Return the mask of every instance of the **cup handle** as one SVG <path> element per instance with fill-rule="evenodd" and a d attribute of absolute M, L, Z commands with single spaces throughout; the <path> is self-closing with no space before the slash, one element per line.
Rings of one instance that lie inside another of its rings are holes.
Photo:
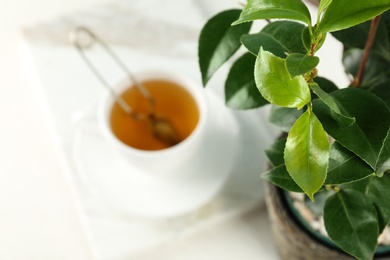
<path fill-rule="evenodd" d="M 97 109 L 97 103 L 91 103 L 90 105 L 83 109 L 74 113 L 71 119 L 71 123 L 75 131 L 82 130 L 92 133 L 101 135 L 101 133 L 98 126 L 98 122 L 96 113 Z"/>
<path fill-rule="evenodd" d="M 96 112 L 97 110 L 97 102 L 95 102 L 81 110 L 74 113 L 71 119 L 71 121 L 73 128 L 73 136 L 72 155 L 76 170 L 76 173 L 80 180 L 87 188 L 91 192 L 94 197 L 98 197 L 99 195 L 98 189 L 94 186 L 85 172 L 83 163 L 80 156 L 81 146 L 83 135 L 89 134 L 97 135 L 103 137 L 99 129 L 98 121 Z"/>

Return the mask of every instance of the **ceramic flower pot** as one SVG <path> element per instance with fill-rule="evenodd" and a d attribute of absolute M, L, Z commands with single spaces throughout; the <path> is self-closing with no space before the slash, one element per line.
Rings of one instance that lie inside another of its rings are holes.
<path fill-rule="evenodd" d="M 266 183 L 266 201 L 272 228 L 273 238 L 281 259 L 296 260 L 328 260 L 330 259 L 335 260 L 354 259 L 353 257 L 348 255 L 327 241 L 318 237 L 316 234 L 312 233 L 300 222 L 303 219 L 298 219 L 296 212 L 292 209 L 287 201 L 284 191 L 281 189 L 268 182 Z M 390 259 L 389 248 L 384 249 L 382 248 L 377 251 L 375 259 Z"/>

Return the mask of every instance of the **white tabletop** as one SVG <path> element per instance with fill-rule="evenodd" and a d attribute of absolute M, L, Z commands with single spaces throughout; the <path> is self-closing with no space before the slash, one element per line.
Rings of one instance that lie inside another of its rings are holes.
<path fill-rule="evenodd" d="M 0 79 L 0 157 L 0 259 L 93 259 L 93 255 L 82 225 L 76 199 L 72 193 L 52 137 L 52 132 L 47 120 L 44 109 L 27 73 L 20 49 L 20 30 L 24 25 L 29 25 L 96 4 L 110 2 L 106 0 L 70 0 L 66 1 L 56 0 L 0 0 L 0 68 L 2 72 Z M 277 259 L 276 253 L 270 234 L 270 229 L 264 205 L 260 205 L 253 210 L 239 217 L 196 233 L 189 235 L 182 239 L 170 241 L 151 251 L 143 252 L 131 259 L 156 259 L 156 251 L 160 259 Z M 216 1 L 220 4 L 215 6 L 215 10 L 209 9 L 210 14 L 230 5 L 229 1 Z M 339 83 L 345 80 L 340 77 Z"/>

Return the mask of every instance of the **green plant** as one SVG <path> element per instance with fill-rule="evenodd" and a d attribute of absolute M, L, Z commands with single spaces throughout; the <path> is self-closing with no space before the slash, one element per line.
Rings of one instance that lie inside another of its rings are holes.
<path fill-rule="evenodd" d="M 259 107 L 269 103 L 274 105 L 269 119 L 288 133 L 286 139 L 279 140 L 266 151 L 273 168 L 261 176 L 285 190 L 305 193 L 313 201 L 317 192 L 333 193 L 326 201 L 324 208 L 324 217 L 326 229 L 330 237 L 341 249 L 359 259 L 371 259 L 375 252 L 379 235 L 390 221 L 390 167 L 390 14 L 390 0 L 321 0 L 314 26 L 309 10 L 301 0 L 249 0 L 242 10 L 227 10 L 216 15 L 205 24 L 199 39 L 199 63 L 204 86 L 222 65 L 232 57 L 243 44 L 247 51 L 232 64 L 225 85 L 225 99 L 228 106 L 238 109 L 247 109 Z M 346 70 L 354 78 L 349 87 L 339 89 L 330 81 L 319 76 L 316 68 L 320 60 L 315 54 L 325 42 L 329 32 L 344 44 L 343 63 Z M 250 33 L 252 21 L 266 19 L 268 24 L 258 32 Z"/>

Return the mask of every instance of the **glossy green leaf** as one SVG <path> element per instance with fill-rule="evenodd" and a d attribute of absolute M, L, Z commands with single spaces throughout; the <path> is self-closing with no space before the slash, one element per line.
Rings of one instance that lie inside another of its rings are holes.
<path fill-rule="evenodd" d="M 349 117 L 342 114 L 336 102 L 333 97 L 321 89 L 317 83 L 313 83 L 309 84 L 310 87 L 319 98 L 330 108 L 332 112 L 338 114 L 340 119 L 339 122 L 344 125 L 348 126 L 352 125 L 355 121 L 355 118 Z"/>
<path fill-rule="evenodd" d="M 285 164 L 282 164 L 266 172 L 261 174 L 261 177 L 264 179 L 285 190 L 296 192 L 303 192 L 301 188 L 296 184 L 287 171 Z"/>
<path fill-rule="evenodd" d="M 319 58 L 315 56 L 310 56 L 302 54 L 297 53 L 293 53 L 289 55 L 288 55 L 286 59 L 286 67 L 291 77 L 295 77 L 296 76 L 305 74 L 313 70 L 317 66 L 319 62 Z"/>
<path fill-rule="evenodd" d="M 291 129 L 288 135 L 284 155 L 287 170 L 293 179 L 304 192 L 312 199 L 315 192 L 319 190 L 325 181 L 328 164 L 330 146 L 329 143 L 328 138 L 321 124 L 312 111 L 308 110 L 298 119 Z"/>
<path fill-rule="evenodd" d="M 303 111 L 302 110 L 298 110 L 294 108 L 288 108 L 276 106 L 272 106 L 270 114 L 268 119 L 270 123 L 271 123 L 281 129 L 282 131 L 287 132 L 291 129 L 292 126 L 298 118 L 302 115 Z"/>
<path fill-rule="evenodd" d="M 241 42 L 249 51 L 255 55 L 259 53 L 261 46 L 265 50 L 270 52 L 279 57 L 284 58 L 286 57 L 286 53 L 305 53 L 305 49 L 299 36 L 304 28 L 304 25 L 296 22 L 288 21 L 277 21 L 267 24 L 259 33 L 255 34 L 249 34 L 241 36 Z"/>
<path fill-rule="evenodd" d="M 365 161 L 374 169 L 382 146 L 383 141 L 387 135 L 390 123 L 390 112 L 385 103 L 373 94 L 365 90 L 352 88 L 338 90 L 331 93 L 331 95 L 337 103 L 342 114 L 356 119 L 355 123 L 349 126 L 341 123 L 336 113 L 332 113 L 329 107 L 321 100 L 317 99 L 313 101 L 313 110 L 323 125 L 327 133 L 349 150 L 353 152 Z"/>
<path fill-rule="evenodd" d="M 372 259 L 376 249 L 378 233 L 378 226 L 377 213 L 374 206 L 370 202 L 365 195 L 357 191 L 349 190 L 341 190 L 332 196 L 326 201 L 324 209 L 324 218 L 325 226 L 329 236 L 340 248 L 359 259 L 363 259 L 365 260 Z"/>
<path fill-rule="evenodd" d="M 208 81 L 212 76 L 238 49 L 241 45 L 240 39 L 243 34 L 247 34 L 249 32 L 251 25 L 250 23 L 232 27 L 231 23 L 238 18 L 241 10 L 229 10 L 220 13 L 210 19 L 203 28 L 200 34 L 198 48 L 199 62 L 202 78 L 203 85 L 206 85 Z"/>
<path fill-rule="evenodd" d="M 284 164 L 284 157 L 283 157 L 286 140 L 286 138 L 283 138 L 279 139 L 269 147 L 265 150 L 265 152 L 268 158 L 272 164 L 274 166 L 278 166 Z"/>
<path fill-rule="evenodd" d="M 340 143 L 335 142 L 332 146 L 330 152 L 329 165 L 326 179 L 324 184 L 339 184 L 352 182 L 360 180 L 368 177 L 373 174 L 373 169 L 357 156 L 339 144 Z"/>
<path fill-rule="evenodd" d="M 247 3 L 242 12 L 239 19 L 232 24 L 234 25 L 239 24 L 245 22 L 262 19 L 285 19 L 302 21 L 308 25 L 311 25 L 311 18 L 310 13 L 308 9 L 304 3 L 300 0 L 291 0 L 287 1 L 283 0 L 248 0 Z"/>
<path fill-rule="evenodd" d="M 236 61 L 231 68 L 225 83 L 225 101 L 228 106 L 235 109 L 247 109 L 259 107 L 264 105 L 268 103 L 262 96 L 257 88 L 255 83 L 253 71 L 256 57 L 249 53 L 245 54 Z"/>
<path fill-rule="evenodd" d="M 379 15 L 390 8 L 390 3 L 388 0 L 362 1 L 336 0 L 329 5 L 327 10 L 324 14 L 318 26 L 318 31 L 323 32 L 330 32 L 348 28 L 366 21 L 375 17 Z"/>
<path fill-rule="evenodd" d="M 255 64 L 255 81 L 258 89 L 265 99 L 274 104 L 285 107 L 290 107 L 301 108 L 311 101 L 309 88 L 303 76 L 298 76 L 291 79 L 289 74 L 285 66 L 285 61 L 269 52 L 265 51 L 261 48 Z"/>

